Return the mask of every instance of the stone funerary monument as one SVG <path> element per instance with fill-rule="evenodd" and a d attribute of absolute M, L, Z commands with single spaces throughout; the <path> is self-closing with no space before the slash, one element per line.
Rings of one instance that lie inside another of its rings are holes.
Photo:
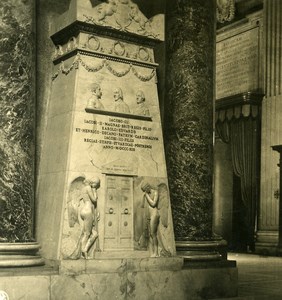
<path fill-rule="evenodd" d="M 68 11 L 60 17 L 54 27 L 52 38 L 55 48 L 53 60 L 54 69 L 45 140 L 39 186 L 39 193 L 44 198 L 45 207 L 40 210 L 43 225 L 38 235 L 46 237 L 41 242 L 45 257 L 51 260 L 62 260 L 79 259 L 175 256 L 175 248 L 160 116 L 156 72 L 157 64 L 154 59 L 154 45 L 163 41 L 163 19 L 159 15 L 149 21 L 131 0 L 110 1 L 93 7 L 91 1 L 77 1 L 71 1 Z"/>

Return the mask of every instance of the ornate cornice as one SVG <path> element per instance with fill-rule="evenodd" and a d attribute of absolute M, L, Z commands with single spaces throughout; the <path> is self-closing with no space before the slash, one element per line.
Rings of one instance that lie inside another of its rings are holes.
<path fill-rule="evenodd" d="M 86 32 L 91 34 L 95 34 L 101 36 L 110 37 L 116 39 L 122 40 L 141 45 L 154 47 L 163 41 L 157 40 L 150 37 L 145 36 L 141 36 L 135 33 L 127 32 L 123 31 L 119 31 L 113 28 L 103 26 L 95 24 L 88 23 L 77 20 L 52 35 L 51 38 L 55 45 L 61 45 L 67 43 L 71 37 L 76 36 L 81 32 Z"/>
<path fill-rule="evenodd" d="M 238 119 L 242 117 L 251 117 L 255 118 L 260 117 L 261 108 L 261 104 L 264 96 L 264 94 L 260 93 L 247 92 L 224 98 L 215 101 L 215 110 L 216 108 L 215 117 L 215 122 L 223 122 L 226 120 Z"/>
<path fill-rule="evenodd" d="M 234 106 L 248 104 L 261 105 L 262 100 L 264 96 L 265 95 L 261 93 L 249 92 L 245 92 L 247 93 L 242 93 L 222 98 L 215 101 L 215 106 L 216 110 L 229 108 Z"/>

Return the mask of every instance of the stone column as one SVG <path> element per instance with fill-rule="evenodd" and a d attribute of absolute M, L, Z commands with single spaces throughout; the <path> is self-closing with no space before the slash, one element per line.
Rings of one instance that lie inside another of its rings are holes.
<path fill-rule="evenodd" d="M 36 254 L 40 246 L 35 242 L 33 229 L 34 221 L 34 168 L 35 150 L 34 146 L 35 116 L 35 56 L 34 1 L 24 2 L 13 0 L 0 2 L 0 30 L 1 34 L 0 43 L 0 55 L 1 59 L 0 70 L 1 77 L 0 90 L 1 95 L 0 110 L 0 267 L 29 266 L 42 264 L 43 260 Z"/>
<path fill-rule="evenodd" d="M 214 64 L 215 42 L 216 33 L 215 28 L 216 21 L 215 17 L 216 3 L 212 0 L 179 0 L 167 2 L 167 17 L 166 40 L 167 44 L 166 69 L 167 74 L 166 85 L 166 98 L 165 134 L 166 154 L 170 191 L 172 203 L 177 252 L 188 260 L 203 259 L 219 259 L 221 255 L 214 249 L 218 246 L 218 242 L 212 242 L 213 174 L 213 142 Z"/>

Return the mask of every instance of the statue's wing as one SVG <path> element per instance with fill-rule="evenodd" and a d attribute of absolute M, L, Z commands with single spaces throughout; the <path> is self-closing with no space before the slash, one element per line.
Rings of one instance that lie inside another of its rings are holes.
<path fill-rule="evenodd" d="M 134 219 L 135 219 L 134 224 L 134 230 L 135 240 L 138 242 L 144 232 L 144 226 L 146 226 L 146 219 L 144 207 L 144 196 L 136 209 Z"/>
<path fill-rule="evenodd" d="M 79 176 L 71 182 L 70 187 L 68 193 L 67 205 L 68 213 L 69 226 L 74 228 L 75 223 L 78 222 L 78 209 L 80 202 L 82 198 L 82 189 L 84 186 L 83 182 L 86 178 L 82 176 Z"/>
<path fill-rule="evenodd" d="M 172 256 L 171 243 L 170 236 L 169 232 L 171 231 L 171 226 L 168 226 L 169 212 L 169 193 L 167 185 L 164 183 L 162 183 L 158 185 L 159 198 L 158 203 L 158 208 L 160 216 L 161 221 L 160 223 L 164 226 L 159 226 L 157 234 L 160 248 L 161 248 L 160 253 L 161 256 L 166 256 L 164 257 Z"/>
<path fill-rule="evenodd" d="M 169 201 L 168 188 L 166 184 L 164 183 L 162 183 L 158 185 L 158 190 L 159 196 L 158 203 L 158 207 L 160 215 L 161 222 L 163 226 L 167 228 L 168 226 L 168 219 Z"/>

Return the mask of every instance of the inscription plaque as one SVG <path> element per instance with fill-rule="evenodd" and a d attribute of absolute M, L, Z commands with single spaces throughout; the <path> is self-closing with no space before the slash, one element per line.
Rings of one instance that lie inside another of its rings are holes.
<path fill-rule="evenodd" d="M 227 38 L 220 40 L 219 38 L 216 47 L 216 99 L 219 99 L 233 95 L 249 91 L 256 91 L 259 87 L 259 27 L 254 27 Z"/>

